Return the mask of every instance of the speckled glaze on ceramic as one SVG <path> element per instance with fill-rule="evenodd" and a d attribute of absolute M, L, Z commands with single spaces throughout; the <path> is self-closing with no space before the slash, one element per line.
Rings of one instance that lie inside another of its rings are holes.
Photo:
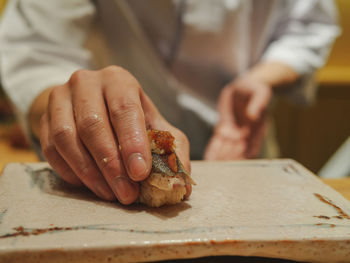
<path fill-rule="evenodd" d="M 86 190 L 80 190 L 67 185 L 54 174 L 46 163 L 8 165 L 0 179 L 0 262 L 130 262 L 182 258 L 191 258 L 212 255 L 230 255 L 259 256 L 318 262 L 350 262 L 350 203 L 332 189 L 324 184 L 299 164 L 291 160 L 263 161 L 215 162 L 192 162 L 192 176 L 197 183 L 189 200 L 178 205 L 159 208 L 147 208 L 141 205 L 127 207 L 114 203 L 100 201 L 93 194 Z"/>

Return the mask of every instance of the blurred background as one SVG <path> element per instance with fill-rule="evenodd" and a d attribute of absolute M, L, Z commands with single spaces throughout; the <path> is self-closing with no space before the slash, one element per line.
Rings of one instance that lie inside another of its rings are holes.
<path fill-rule="evenodd" d="M 336 0 L 339 10 L 342 34 L 336 41 L 327 64 L 317 72 L 315 80 L 318 90 L 316 100 L 310 106 L 296 106 L 282 97 L 278 98 L 275 106 L 273 115 L 280 154 L 280 158 L 292 158 L 299 162 L 315 173 L 318 174 L 339 148 L 344 145 L 350 134 L 350 0 Z M 30 149 L 16 122 L 9 102 L 0 87 L 0 171 L 7 162 L 26 162 L 37 161 L 37 157 Z M 342 150 L 345 154 L 346 165 L 350 164 L 350 144 L 347 151 Z M 6 0 L 0 0 L 0 14 L 6 4 Z"/>
<path fill-rule="evenodd" d="M 315 81 L 318 87 L 318 91 L 316 99 L 313 104 L 305 108 L 296 106 L 281 98 L 277 101 L 277 106 L 274 112 L 278 142 L 280 147 L 280 153 L 281 157 L 292 158 L 298 161 L 317 174 L 325 164 L 346 140 L 350 135 L 350 0 L 336 0 L 338 7 L 340 18 L 340 22 L 342 29 L 342 35 L 337 39 L 335 43 L 327 64 L 317 72 Z M 350 164 L 350 152 L 348 148 L 347 155 L 347 163 Z"/>

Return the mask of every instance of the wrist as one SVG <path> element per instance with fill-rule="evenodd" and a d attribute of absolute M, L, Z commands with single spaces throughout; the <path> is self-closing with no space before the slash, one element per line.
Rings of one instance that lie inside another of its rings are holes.
<path fill-rule="evenodd" d="M 254 66 L 243 75 L 245 75 L 261 83 L 274 88 L 285 85 L 290 84 L 294 82 L 299 78 L 299 74 L 296 72 L 289 66 L 283 63 L 279 62 L 268 61 L 264 61 L 259 63 Z"/>

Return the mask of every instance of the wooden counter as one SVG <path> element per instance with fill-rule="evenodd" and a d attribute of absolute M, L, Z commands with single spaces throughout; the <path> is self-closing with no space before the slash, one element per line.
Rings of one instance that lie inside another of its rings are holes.
<path fill-rule="evenodd" d="M 10 162 L 36 162 L 38 161 L 38 157 L 36 155 L 32 150 L 24 148 L 15 148 L 11 146 L 10 139 L 11 133 L 13 129 L 12 125 L 7 125 L 1 124 L 0 127 L 0 173 L 1 173 L 6 164 Z"/>

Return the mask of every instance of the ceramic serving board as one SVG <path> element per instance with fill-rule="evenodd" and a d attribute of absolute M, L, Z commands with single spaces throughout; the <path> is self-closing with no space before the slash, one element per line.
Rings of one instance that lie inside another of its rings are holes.
<path fill-rule="evenodd" d="M 0 178 L 0 262 L 132 262 L 223 255 L 258 256 L 317 262 L 350 262 L 350 203 L 338 193 L 324 184 L 315 176 L 293 160 L 263 160 L 259 161 L 215 162 L 192 162 L 192 175 L 197 184 L 189 200 L 178 205 L 159 208 L 147 208 L 143 205 L 123 206 L 117 203 L 104 202 L 96 198 L 91 192 L 69 186 L 54 174 L 46 163 L 26 164 L 8 164 Z"/>

